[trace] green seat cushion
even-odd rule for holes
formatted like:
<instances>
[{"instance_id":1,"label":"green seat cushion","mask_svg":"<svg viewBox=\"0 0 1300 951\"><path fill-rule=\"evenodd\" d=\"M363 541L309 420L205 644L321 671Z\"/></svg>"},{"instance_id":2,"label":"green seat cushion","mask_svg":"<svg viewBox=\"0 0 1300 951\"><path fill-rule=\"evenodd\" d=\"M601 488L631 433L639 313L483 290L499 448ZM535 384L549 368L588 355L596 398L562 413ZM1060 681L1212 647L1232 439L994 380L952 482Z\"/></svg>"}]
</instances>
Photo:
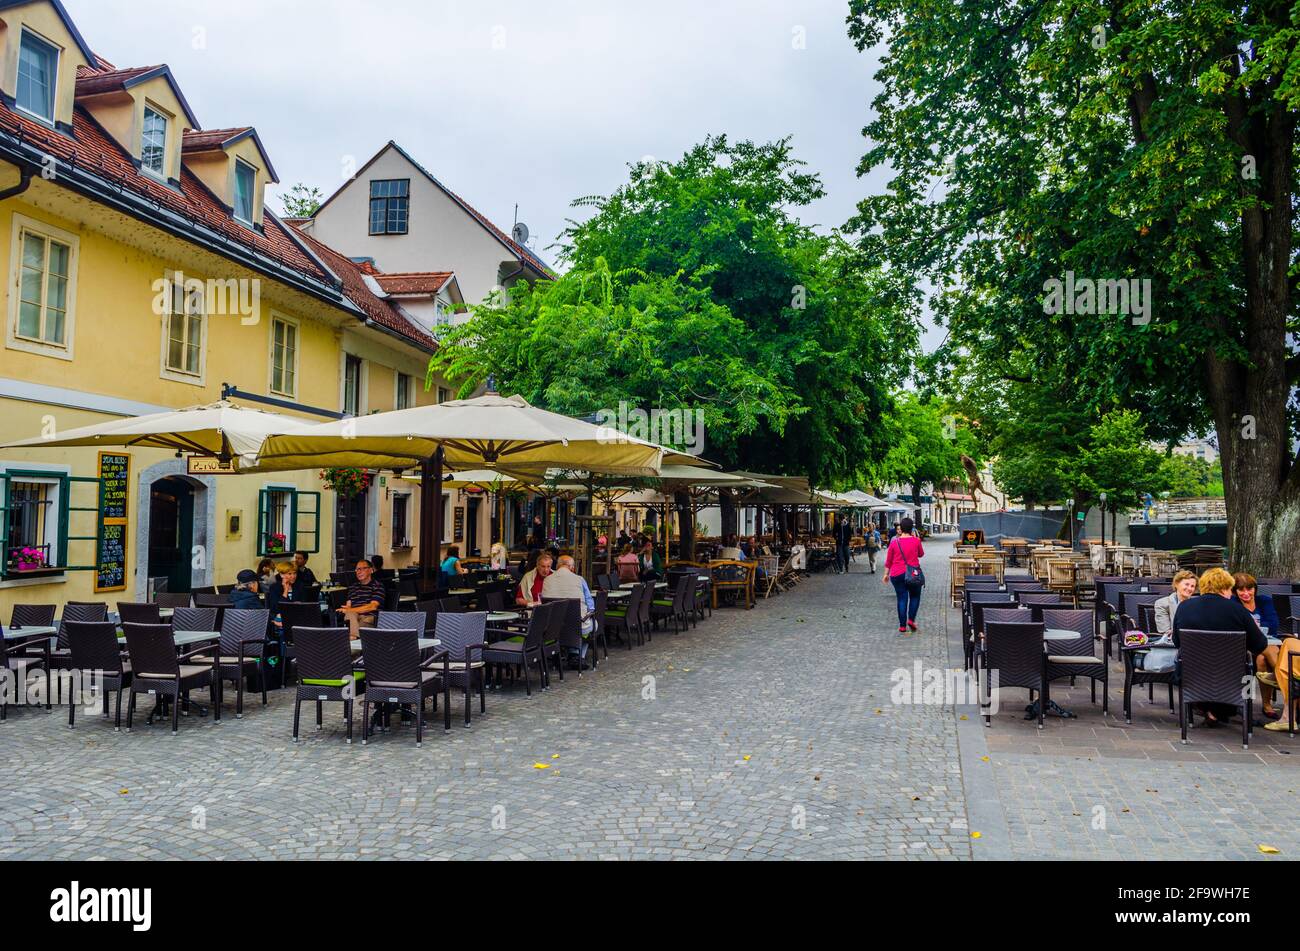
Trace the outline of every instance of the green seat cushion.
<instances>
[{"instance_id":1,"label":"green seat cushion","mask_svg":"<svg viewBox=\"0 0 1300 951\"><path fill-rule=\"evenodd\" d=\"M347 680L327 680L305 679L301 682L305 685L340 688L346 685ZM352 680L357 681L363 680L366 676L364 671L355 672Z\"/></svg>"},{"instance_id":2,"label":"green seat cushion","mask_svg":"<svg viewBox=\"0 0 1300 951\"><path fill-rule=\"evenodd\" d=\"M622 618L626 617L626 609L621 609L617 610L606 610L606 617L613 617Z\"/></svg>"},{"instance_id":3,"label":"green seat cushion","mask_svg":"<svg viewBox=\"0 0 1300 951\"><path fill-rule=\"evenodd\" d=\"M673 602L670 600L655 600L651 603L655 606L668 607L673 607Z\"/></svg>"},{"instance_id":4,"label":"green seat cushion","mask_svg":"<svg viewBox=\"0 0 1300 951\"><path fill-rule=\"evenodd\" d=\"M525 642L525 637L521 635L508 638L506 640L507 643L521 644Z\"/></svg>"}]
</instances>

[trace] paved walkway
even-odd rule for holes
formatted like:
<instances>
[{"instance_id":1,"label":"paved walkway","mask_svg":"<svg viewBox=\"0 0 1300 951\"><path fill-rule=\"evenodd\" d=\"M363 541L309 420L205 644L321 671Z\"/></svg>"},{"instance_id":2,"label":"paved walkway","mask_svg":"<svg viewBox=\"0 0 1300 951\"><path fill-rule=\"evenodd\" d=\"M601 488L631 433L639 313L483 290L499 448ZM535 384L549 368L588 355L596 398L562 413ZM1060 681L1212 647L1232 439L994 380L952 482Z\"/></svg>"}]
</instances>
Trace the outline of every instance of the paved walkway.
<instances>
[{"instance_id":1,"label":"paved walkway","mask_svg":"<svg viewBox=\"0 0 1300 951\"><path fill-rule=\"evenodd\" d=\"M63 713L11 709L0 738L11 781L0 803L0 858L641 858L956 859L988 857L1231 857L1257 855L1260 842L1300 856L1296 834L1277 835L1271 817L1293 795L1293 757L1281 752L1218 763L1205 735L1197 735L1196 759L1167 759L1071 695L1081 717L1026 734L1016 690L989 731L971 708L890 696L901 672L961 667L945 595L948 545L935 541L924 563L930 581L918 636L898 636L890 590L859 561L849 576L821 575L751 611L721 610L685 635L664 634L631 653L615 649L602 669L527 700L519 690L488 694L488 715L446 734L436 725L417 750L410 727L347 747L338 708L326 713L325 729L290 743L292 704L283 692L236 721L231 698L226 719L185 722L176 738L163 725L120 735L98 719L81 717L70 732ZM1104 808L1105 828L1094 828L1097 806ZM1154 726L1146 740L1169 744ZM1120 747L1143 755L1112 755Z\"/></svg>"},{"instance_id":2,"label":"paved walkway","mask_svg":"<svg viewBox=\"0 0 1300 951\"><path fill-rule=\"evenodd\" d=\"M65 715L22 709L0 727L0 745L17 785L0 803L0 858L362 857L661 858L905 858L970 856L953 720L942 708L890 706L887 672L919 655L943 663L943 638L901 639L879 621L883 590L860 565L848 576L820 575L752 610L721 609L686 635L658 634L651 645L628 652L616 650L600 669L526 700L522 690L488 694L488 715L447 735L436 727L417 750L409 728L347 747L338 706L326 714L326 729L296 746L290 742L292 705L283 691L264 709L254 703L243 719L185 721L177 738L162 726L116 735L104 722L79 716L76 731L67 730Z\"/></svg>"}]
</instances>

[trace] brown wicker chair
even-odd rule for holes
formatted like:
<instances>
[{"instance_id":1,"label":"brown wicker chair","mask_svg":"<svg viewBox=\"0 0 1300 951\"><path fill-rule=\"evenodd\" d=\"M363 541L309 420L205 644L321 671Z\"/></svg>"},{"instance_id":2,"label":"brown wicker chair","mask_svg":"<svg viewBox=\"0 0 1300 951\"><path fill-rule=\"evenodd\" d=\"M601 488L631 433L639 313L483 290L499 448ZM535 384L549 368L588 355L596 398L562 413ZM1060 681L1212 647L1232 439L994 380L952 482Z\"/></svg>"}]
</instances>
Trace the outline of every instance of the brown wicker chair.
<instances>
[{"instance_id":1,"label":"brown wicker chair","mask_svg":"<svg viewBox=\"0 0 1300 951\"><path fill-rule=\"evenodd\" d=\"M122 646L118 640L116 625L110 622L74 622L67 624L71 669L81 672L82 676L91 675L97 680L103 697L103 717L108 718L109 692L116 692L115 719L114 732L121 732L122 692L129 688L132 676L130 663L122 657ZM78 696L79 690L69 691L69 729L75 728L75 715L77 707L85 698Z\"/></svg>"},{"instance_id":2,"label":"brown wicker chair","mask_svg":"<svg viewBox=\"0 0 1300 951\"><path fill-rule=\"evenodd\" d=\"M482 653L482 658L485 663L495 668L497 687L501 687L501 675L503 667L521 671L524 680L527 695L532 696L528 668L534 663L544 669L543 645L549 626L553 605L543 604L535 607L529 618L525 632L521 635L507 629L497 628L487 628L485 632L487 646Z\"/></svg>"},{"instance_id":3,"label":"brown wicker chair","mask_svg":"<svg viewBox=\"0 0 1300 951\"><path fill-rule=\"evenodd\" d=\"M1182 742L1186 745L1191 705L1197 703L1213 703L1238 708L1243 712L1242 735L1243 749L1248 749L1250 736L1253 730L1253 690L1243 688L1243 684L1253 687L1254 667L1246 645L1246 631L1234 632L1181 629L1177 632L1179 652L1179 713Z\"/></svg>"},{"instance_id":4,"label":"brown wicker chair","mask_svg":"<svg viewBox=\"0 0 1300 951\"><path fill-rule=\"evenodd\" d=\"M1047 655L1044 649L1044 624L1032 622L989 622L985 631L983 659L986 671L998 671L998 690L1007 687L1018 687L1028 689L1032 703L1038 694L1037 727L1042 730L1044 713L1049 701L1049 681L1047 675ZM991 709L991 678L986 674L983 679L984 687L983 704L986 710ZM984 713L986 727L991 725L991 712Z\"/></svg>"},{"instance_id":5,"label":"brown wicker chair","mask_svg":"<svg viewBox=\"0 0 1300 951\"><path fill-rule=\"evenodd\" d=\"M349 632L346 628L310 627L303 625L294 630L295 657L298 665L299 681L296 689L293 732L294 743L299 741L300 712L302 701L316 702L317 731L323 729L323 703L328 702L343 702L347 728L346 743L352 743L356 699L365 691L365 674L354 671Z\"/></svg>"},{"instance_id":6,"label":"brown wicker chair","mask_svg":"<svg viewBox=\"0 0 1300 951\"><path fill-rule=\"evenodd\" d=\"M213 663L193 663L194 658L211 649L204 647L178 657L171 625L141 625L127 622L123 627L132 670L127 717L127 733L132 731L136 696L142 693L171 699L172 735L177 735L181 703L189 705L189 691L206 686L210 689L212 707L219 712L220 696L220 679L215 676Z\"/></svg>"},{"instance_id":7,"label":"brown wicker chair","mask_svg":"<svg viewBox=\"0 0 1300 951\"><path fill-rule=\"evenodd\" d=\"M449 653L441 650L428 661L421 663L418 640L424 632L416 629L404 630L384 630L377 628L362 628L361 636L367 683L363 704L363 746L367 743L371 732L370 703L390 705L411 705L414 709L417 747L422 745L425 701L433 696L435 713L438 692L444 693L445 732L450 732L450 686Z\"/></svg>"},{"instance_id":8,"label":"brown wicker chair","mask_svg":"<svg viewBox=\"0 0 1300 951\"><path fill-rule=\"evenodd\" d=\"M1097 657L1096 637L1090 610L1068 609L1055 609L1044 606L1040 609L1042 622L1046 629L1068 630L1078 634L1077 640L1045 641L1049 652L1047 673L1048 681L1069 677L1072 683L1077 676L1090 678L1091 700L1096 703L1098 681L1102 686L1102 712L1104 717L1108 712L1108 688L1109 666L1106 657Z\"/></svg>"},{"instance_id":9,"label":"brown wicker chair","mask_svg":"<svg viewBox=\"0 0 1300 951\"><path fill-rule=\"evenodd\" d=\"M236 683L236 718L243 719L244 681L251 675L256 675L262 698L262 706L267 705L265 660L269 619L269 611L265 609L249 610L227 609L224 614L217 651L209 647L207 653L196 656L194 662L213 664L213 675L219 682L229 680ZM220 721L220 706L215 709L214 719Z\"/></svg>"}]
</instances>

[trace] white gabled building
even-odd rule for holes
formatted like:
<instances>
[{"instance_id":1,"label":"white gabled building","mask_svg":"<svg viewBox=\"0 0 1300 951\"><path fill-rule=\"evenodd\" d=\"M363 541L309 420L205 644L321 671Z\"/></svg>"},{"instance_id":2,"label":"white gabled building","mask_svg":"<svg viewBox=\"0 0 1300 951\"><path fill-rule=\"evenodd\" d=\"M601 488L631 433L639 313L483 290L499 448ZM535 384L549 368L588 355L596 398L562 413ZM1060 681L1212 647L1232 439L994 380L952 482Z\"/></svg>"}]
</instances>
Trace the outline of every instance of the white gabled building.
<instances>
[{"instance_id":1,"label":"white gabled building","mask_svg":"<svg viewBox=\"0 0 1300 951\"><path fill-rule=\"evenodd\" d=\"M358 261L372 261L377 269L391 276L406 274L454 273L465 303L479 304L498 288L507 289L520 278L531 281L553 277L551 269L537 254L522 245L437 179L394 142L390 141L299 227Z\"/></svg>"}]
</instances>

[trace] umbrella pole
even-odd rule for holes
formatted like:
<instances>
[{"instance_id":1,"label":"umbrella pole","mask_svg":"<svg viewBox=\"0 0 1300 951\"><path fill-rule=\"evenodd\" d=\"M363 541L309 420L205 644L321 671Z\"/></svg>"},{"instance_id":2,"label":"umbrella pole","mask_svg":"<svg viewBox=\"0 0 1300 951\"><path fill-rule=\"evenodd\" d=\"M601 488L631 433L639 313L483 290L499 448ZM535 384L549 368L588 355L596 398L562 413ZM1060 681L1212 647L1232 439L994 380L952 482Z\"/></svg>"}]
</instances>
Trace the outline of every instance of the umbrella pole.
<instances>
[{"instance_id":1,"label":"umbrella pole","mask_svg":"<svg viewBox=\"0 0 1300 951\"><path fill-rule=\"evenodd\" d=\"M421 468L421 523L420 527L421 579L428 584L435 579L440 561L441 541L444 533L442 491L444 451L441 446L433 456L422 461Z\"/></svg>"}]
</instances>

